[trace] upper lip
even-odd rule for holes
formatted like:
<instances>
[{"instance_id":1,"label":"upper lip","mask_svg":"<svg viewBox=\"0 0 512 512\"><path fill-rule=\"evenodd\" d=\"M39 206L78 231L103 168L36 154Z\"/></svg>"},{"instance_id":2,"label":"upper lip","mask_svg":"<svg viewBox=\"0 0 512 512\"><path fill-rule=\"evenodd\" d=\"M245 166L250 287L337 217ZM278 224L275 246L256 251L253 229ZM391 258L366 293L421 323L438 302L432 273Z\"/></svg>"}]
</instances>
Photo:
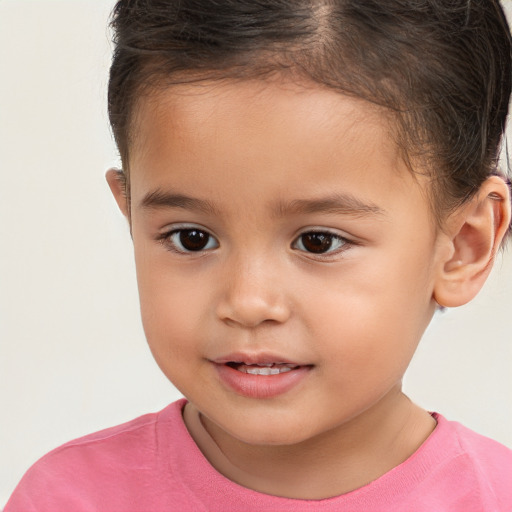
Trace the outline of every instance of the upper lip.
<instances>
[{"instance_id":1,"label":"upper lip","mask_svg":"<svg viewBox=\"0 0 512 512\"><path fill-rule=\"evenodd\" d=\"M306 366L306 365L282 356L278 354L274 354L269 352L252 353L244 352L236 352L210 360L216 364L237 363L242 363L248 365L283 364L292 364L298 366Z\"/></svg>"}]
</instances>

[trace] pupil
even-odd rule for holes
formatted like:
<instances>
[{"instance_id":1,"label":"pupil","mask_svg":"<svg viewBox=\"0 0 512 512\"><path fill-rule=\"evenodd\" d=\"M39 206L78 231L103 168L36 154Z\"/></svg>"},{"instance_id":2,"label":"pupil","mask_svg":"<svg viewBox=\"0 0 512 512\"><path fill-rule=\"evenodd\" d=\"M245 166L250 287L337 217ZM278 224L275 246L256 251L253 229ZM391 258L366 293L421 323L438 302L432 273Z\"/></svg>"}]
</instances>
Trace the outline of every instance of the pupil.
<instances>
[{"instance_id":1,"label":"pupil","mask_svg":"<svg viewBox=\"0 0 512 512\"><path fill-rule=\"evenodd\" d=\"M194 229L188 230L182 230L180 233L180 241L183 246L186 250L193 251L198 251L203 249L207 244L209 239L209 235L205 232Z\"/></svg>"},{"instance_id":2,"label":"pupil","mask_svg":"<svg viewBox=\"0 0 512 512\"><path fill-rule=\"evenodd\" d=\"M322 253L327 251L331 247L332 243L332 235L327 234L323 233L309 233L304 235L303 236L303 244L306 249L310 252L315 253Z\"/></svg>"}]
</instances>

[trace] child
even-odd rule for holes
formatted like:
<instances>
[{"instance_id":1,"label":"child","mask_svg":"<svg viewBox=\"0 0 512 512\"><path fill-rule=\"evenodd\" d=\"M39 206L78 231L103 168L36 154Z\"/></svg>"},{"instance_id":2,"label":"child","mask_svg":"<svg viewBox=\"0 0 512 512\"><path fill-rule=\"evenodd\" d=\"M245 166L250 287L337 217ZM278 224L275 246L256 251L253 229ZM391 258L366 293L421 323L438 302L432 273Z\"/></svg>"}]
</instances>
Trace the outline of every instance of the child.
<instances>
[{"instance_id":1,"label":"child","mask_svg":"<svg viewBox=\"0 0 512 512\"><path fill-rule=\"evenodd\" d=\"M500 511L512 509L512 451L413 403L401 392L401 379L436 307L455 307L470 301L483 285L510 226L510 190L496 167L512 87L510 35L498 0L388 0L260 0L120 0L114 11L116 46L109 84L109 112L124 171L109 170L107 181L130 226L134 244L143 323L150 348L163 372L186 397L161 411L66 444L44 457L28 471L6 506L6 511L134 511L193 510Z\"/></svg>"}]
</instances>

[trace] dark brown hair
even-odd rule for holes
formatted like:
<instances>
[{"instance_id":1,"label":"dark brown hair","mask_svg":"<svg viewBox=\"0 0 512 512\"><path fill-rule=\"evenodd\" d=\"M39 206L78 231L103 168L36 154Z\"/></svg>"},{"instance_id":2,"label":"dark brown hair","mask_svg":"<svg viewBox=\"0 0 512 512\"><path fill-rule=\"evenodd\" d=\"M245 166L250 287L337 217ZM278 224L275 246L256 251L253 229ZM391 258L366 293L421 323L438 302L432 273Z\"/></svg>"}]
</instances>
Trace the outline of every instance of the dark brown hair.
<instances>
[{"instance_id":1,"label":"dark brown hair","mask_svg":"<svg viewBox=\"0 0 512 512\"><path fill-rule=\"evenodd\" d=\"M498 161L511 89L511 35L499 0L121 0L115 6L112 17L115 48L110 74L108 98L110 120L127 178L132 134L131 120L139 98L156 88L194 80L263 78L275 73L283 73L365 99L385 107L396 119L396 139L412 169L418 172L417 163L432 179L432 195L437 218L471 198L490 174L499 174Z\"/></svg>"}]
</instances>

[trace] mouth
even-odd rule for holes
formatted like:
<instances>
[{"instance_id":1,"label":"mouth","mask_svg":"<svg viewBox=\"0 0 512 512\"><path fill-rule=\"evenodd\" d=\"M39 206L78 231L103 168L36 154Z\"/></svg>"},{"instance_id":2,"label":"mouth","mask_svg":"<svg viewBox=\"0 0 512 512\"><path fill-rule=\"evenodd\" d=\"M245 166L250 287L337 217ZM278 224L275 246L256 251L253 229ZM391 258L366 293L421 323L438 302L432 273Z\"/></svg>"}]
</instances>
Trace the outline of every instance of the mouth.
<instances>
[{"instance_id":1,"label":"mouth","mask_svg":"<svg viewBox=\"0 0 512 512\"><path fill-rule=\"evenodd\" d=\"M300 368L300 365L292 363L271 363L251 364L247 364L244 362L227 362L226 365L240 372L253 375L264 375L262 376L276 375L294 370Z\"/></svg>"},{"instance_id":2,"label":"mouth","mask_svg":"<svg viewBox=\"0 0 512 512\"><path fill-rule=\"evenodd\" d=\"M235 393L250 398L266 399L287 393L304 381L314 365L287 361L278 356L266 355L251 356L244 354L233 354L227 357L218 359L212 361L222 384Z\"/></svg>"}]
</instances>

